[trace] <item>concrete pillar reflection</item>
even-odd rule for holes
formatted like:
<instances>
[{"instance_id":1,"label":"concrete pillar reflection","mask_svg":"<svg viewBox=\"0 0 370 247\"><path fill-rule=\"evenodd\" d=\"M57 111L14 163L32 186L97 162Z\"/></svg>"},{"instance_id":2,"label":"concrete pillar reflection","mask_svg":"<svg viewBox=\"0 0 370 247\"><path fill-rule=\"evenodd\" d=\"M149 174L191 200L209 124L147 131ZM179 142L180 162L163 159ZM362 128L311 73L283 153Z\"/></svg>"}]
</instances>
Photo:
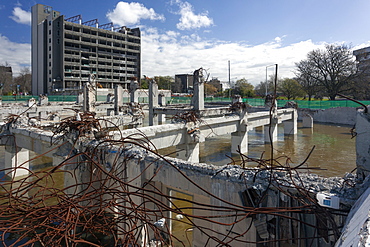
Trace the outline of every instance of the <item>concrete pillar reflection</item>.
<instances>
[{"instance_id":1,"label":"concrete pillar reflection","mask_svg":"<svg viewBox=\"0 0 370 247\"><path fill-rule=\"evenodd\" d=\"M313 117L311 115L307 114L304 117L303 115L302 122L302 127L307 128L312 128L313 126Z\"/></svg>"},{"instance_id":2,"label":"concrete pillar reflection","mask_svg":"<svg viewBox=\"0 0 370 247\"><path fill-rule=\"evenodd\" d=\"M12 146L7 146L5 149L5 165L6 173L13 177L24 176L29 174L28 170L29 168L29 150L22 148L16 148ZM12 171L9 174L8 171Z\"/></svg>"},{"instance_id":3,"label":"concrete pillar reflection","mask_svg":"<svg viewBox=\"0 0 370 247\"><path fill-rule=\"evenodd\" d=\"M241 131L239 132L235 132L231 134L231 153L237 154L238 153L237 150L238 150L242 153L247 153L248 151L248 132L246 131Z\"/></svg>"}]
</instances>

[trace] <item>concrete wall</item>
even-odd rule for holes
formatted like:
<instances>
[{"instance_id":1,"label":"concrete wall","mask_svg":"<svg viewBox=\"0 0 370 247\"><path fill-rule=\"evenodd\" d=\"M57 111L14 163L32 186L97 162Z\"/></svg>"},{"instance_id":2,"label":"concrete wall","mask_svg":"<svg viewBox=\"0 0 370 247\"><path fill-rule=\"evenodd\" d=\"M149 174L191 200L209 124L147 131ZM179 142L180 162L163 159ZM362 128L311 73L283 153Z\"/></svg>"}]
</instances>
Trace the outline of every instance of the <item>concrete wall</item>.
<instances>
[{"instance_id":1,"label":"concrete wall","mask_svg":"<svg viewBox=\"0 0 370 247\"><path fill-rule=\"evenodd\" d=\"M354 125L356 121L356 116L357 108L351 107L339 107L335 108L331 108L323 110L321 109L303 109L299 108L298 111L298 120L302 121L302 117L306 114L312 115L314 123L315 122L317 122L333 124L350 125Z\"/></svg>"}]
</instances>

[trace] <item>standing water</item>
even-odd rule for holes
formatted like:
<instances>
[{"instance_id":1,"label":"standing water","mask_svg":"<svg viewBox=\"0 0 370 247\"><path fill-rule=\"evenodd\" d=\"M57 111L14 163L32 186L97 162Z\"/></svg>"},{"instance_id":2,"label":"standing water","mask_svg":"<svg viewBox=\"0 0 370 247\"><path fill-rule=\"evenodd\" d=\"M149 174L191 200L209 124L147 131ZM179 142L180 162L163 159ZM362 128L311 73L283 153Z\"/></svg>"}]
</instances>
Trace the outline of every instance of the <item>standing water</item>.
<instances>
[{"instance_id":1,"label":"standing water","mask_svg":"<svg viewBox=\"0 0 370 247\"><path fill-rule=\"evenodd\" d=\"M298 123L298 131L297 135L284 135L283 125L279 125L278 132L278 141L273 143L274 155L274 159L278 158L278 161L283 164L290 158L289 163L292 168L305 160L314 146L316 147L306 163L308 167L320 168L320 170L314 169L308 171L327 177L338 176L342 176L347 172L351 172L356 166L355 138L351 139L350 126L342 126L322 124L315 123L313 129L309 128L302 128L300 123ZM221 165L232 163L234 159L237 165L241 163L236 161L241 159L237 155L231 155L231 138L229 134L221 136L209 138L200 145L200 162L222 166ZM271 145L264 143L264 134L262 128L258 128L248 132L249 145L248 148L249 152L246 155L251 158L260 158L262 154L264 159L270 159ZM174 147L161 150L161 154L166 154L176 152ZM248 166L255 166L256 163L249 162ZM174 157L177 155L173 154L170 156Z\"/></svg>"}]
</instances>

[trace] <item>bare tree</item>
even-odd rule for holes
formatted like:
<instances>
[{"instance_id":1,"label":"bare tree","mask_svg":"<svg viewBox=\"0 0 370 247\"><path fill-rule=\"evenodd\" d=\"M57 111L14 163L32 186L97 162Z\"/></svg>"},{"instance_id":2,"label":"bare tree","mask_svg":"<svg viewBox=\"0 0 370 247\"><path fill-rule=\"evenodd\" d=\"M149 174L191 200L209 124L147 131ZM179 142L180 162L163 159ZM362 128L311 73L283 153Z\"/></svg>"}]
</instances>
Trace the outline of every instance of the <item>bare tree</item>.
<instances>
[{"instance_id":1,"label":"bare tree","mask_svg":"<svg viewBox=\"0 0 370 247\"><path fill-rule=\"evenodd\" d=\"M349 89L350 82L355 78L356 72L356 63L349 46L343 45L328 44L324 50L319 49L309 52L306 60L303 60L296 64L297 68L297 77L302 79L310 84L311 86L318 85L322 86L325 90L326 95L332 100L335 100L336 95Z\"/></svg>"},{"instance_id":2,"label":"bare tree","mask_svg":"<svg viewBox=\"0 0 370 247\"><path fill-rule=\"evenodd\" d=\"M296 65L298 69L298 73L296 73L298 82L302 87L302 88L308 96L309 101L311 101L312 96L317 94L320 90L321 85L320 87L318 80L314 79L318 76L312 76L313 71L312 70L312 65L309 61L305 60L302 61L296 64Z\"/></svg>"},{"instance_id":3,"label":"bare tree","mask_svg":"<svg viewBox=\"0 0 370 247\"><path fill-rule=\"evenodd\" d=\"M8 63L6 62L5 64L1 65L0 66L0 85L2 88L4 93L7 93L12 92L12 69Z\"/></svg>"},{"instance_id":4,"label":"bare tree","mask_svg":"<svg viewBox=\"0 0 370 247\"><path fill-rule=\"evenodd\" d=\"M25 67L21 69L19 76L15 77L14 80L14 84L17 85L19 92L25 93L29 93L31 90L31 73L29 68L27 67Z\"/></svg>"}]
</instances>

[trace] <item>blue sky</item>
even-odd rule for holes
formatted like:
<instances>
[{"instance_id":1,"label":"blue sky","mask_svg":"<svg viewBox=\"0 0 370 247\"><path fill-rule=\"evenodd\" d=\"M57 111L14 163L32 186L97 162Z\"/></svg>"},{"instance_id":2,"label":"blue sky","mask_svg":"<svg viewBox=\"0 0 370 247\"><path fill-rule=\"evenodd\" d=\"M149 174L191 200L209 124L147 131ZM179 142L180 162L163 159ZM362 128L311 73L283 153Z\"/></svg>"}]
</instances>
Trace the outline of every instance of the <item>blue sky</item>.
<instances>
[{"instance_id":1,"label":"blue sky","mask_svg":"<svg viewBox=\"0 0 370 247\"><path fill-rule=\"evenodd\" d=\"M30 15L31 7L37 3L48 5L68 18L81 13L84 22L98 17L99 24L112 22L117 26L140 27L142 32L142 74L152 77L158 75L171 75L189 73L201 67L207 69L211 77L216 77L223 81L228 81L228 60L231 64L231 81L244 78L255 85L265 80L266 66L279 63L279 77L294 77L295 63L305 58L307 53L314 49L323 48L326 43L344 43L350 45L355 49L370 46L370 34L368 30L370 23L370 0L360 0L237 0L220 1L208 0L144 0L140 1L92 0L35 1L23 0L14 1L0 0L0 64L9 63L16 74L23 67L30 67ZM269 67L267 71L269 75L273 73L273 68Z\"/></svg>"}]
</instances>

